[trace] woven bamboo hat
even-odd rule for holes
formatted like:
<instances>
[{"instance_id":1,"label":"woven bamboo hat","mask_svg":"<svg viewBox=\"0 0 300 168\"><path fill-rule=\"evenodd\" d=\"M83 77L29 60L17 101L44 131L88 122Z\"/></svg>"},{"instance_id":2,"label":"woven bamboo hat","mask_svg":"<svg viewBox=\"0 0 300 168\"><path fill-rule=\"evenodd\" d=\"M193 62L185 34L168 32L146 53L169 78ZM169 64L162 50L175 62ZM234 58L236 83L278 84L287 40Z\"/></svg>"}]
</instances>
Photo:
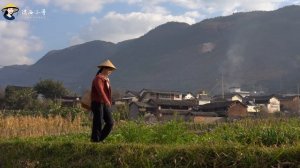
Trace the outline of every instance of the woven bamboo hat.
<instances>
[{"instance_id":1,"label":"woven bamboo hat","mask_svg":"<svg viewBox=\"0 0 300 168\"><path fill-rule=\"evenodd\" d=\"M7 4L4 8L3 7L1 11L4 12L9 8L13 8L14 9L14 13L19 11L19 8L15 5L11 3Z\"/></svg>"},{"instance_id":2,"label":"woven bamboo hat","mask_svg":"<svg viewBox=\"0 0 300 168\"><path fill-rule=\"evenodd\" d=\"M114 69L112 70L114 70L118 69L112 64L113 63L109 60L107 60L105 61L96 67L100 68L107 67Z\"/></svg>"}]
</instances>

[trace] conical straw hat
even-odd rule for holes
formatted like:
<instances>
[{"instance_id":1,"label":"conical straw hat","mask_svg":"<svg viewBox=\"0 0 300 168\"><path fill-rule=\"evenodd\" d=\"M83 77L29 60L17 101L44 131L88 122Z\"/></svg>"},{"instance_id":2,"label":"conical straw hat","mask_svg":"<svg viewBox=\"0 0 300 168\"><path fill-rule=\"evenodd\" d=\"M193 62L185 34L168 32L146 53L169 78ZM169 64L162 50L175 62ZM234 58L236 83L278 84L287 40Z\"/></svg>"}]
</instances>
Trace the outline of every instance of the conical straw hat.
<instances>
[{"instance_id":1,"label":"conical straw hat","mask_svg":"<svg viewBox=\"0 0 300 168\"><path fill-rule=\"evenodd\" d=\"M15 5L11 3L7 4L1 11L3 12L9 8L14 8L14 12L18 12L19 10L19 8Z\"/></svg>"},{"instance_id":2,"label":"conical straw hat","mask_svg":"<svg viewBox=\"0 0 300 168\"><path fill-rule=\"evenodd\" d=\"M107 60L105 61L98 66L98 68L107 67L113 68L114 70L117 69L112 63L110 60Z\"/></svg>"}]
</instances>

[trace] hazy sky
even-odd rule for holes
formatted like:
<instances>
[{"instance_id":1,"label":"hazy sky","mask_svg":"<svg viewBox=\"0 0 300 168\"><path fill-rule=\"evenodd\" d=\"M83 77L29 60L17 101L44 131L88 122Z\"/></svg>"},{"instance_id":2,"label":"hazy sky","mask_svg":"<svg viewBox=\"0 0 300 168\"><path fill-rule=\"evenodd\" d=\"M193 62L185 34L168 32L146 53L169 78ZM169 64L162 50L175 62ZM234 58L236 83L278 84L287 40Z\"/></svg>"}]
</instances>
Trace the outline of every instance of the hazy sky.
<instances>
[{"instance_id":1,"label":"hazy sky","mask_svg":"<svg viewBox=\"0 0 300 168\"><path fill-rule=\"evenodd\" d=\"M185 22L191 24L198 22L206 18L229 15L235 12L244 12L256 10L263 10L265 11L274 10L287 5L300 5L300 0L0 0L1 10L7 3L12 3L16 5L20 8L19 12L13 15L17 18L13 21L9 21L4 18L2 13L0 17L0 68L3 66L17 64L31 64L35 62L43 56L50 50L59 49L93 40L102 40L116 43L123 40L135 38L140 36L159 25L171 21ZM34 13L29 14L30 10Z\"/></svg>"}]
</instances>

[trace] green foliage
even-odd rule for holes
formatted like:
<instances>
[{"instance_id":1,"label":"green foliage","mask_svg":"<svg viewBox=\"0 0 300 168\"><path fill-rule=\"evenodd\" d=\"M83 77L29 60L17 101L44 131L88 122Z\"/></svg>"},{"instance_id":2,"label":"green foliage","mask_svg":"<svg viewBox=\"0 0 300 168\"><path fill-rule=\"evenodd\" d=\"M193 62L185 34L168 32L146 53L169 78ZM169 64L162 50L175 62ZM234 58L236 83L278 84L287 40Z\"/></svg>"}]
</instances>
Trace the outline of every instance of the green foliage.
<instances>
[{"instance_id":1,"label":"green foliage","mask_svg":"<svg viewBox=\"0 0 300 168\"><path fill-rule=\"evenodd\" d=\"M69 91L63 86L62 82L50 80L51 79L46 79L48 80L42 80L35 85L34 88L38 93L42 94L47 98L54 100L56 98L57 98L68 95L69 93Z\"/></svg>"},{"instance_id":2,"label":"green foliage","mask_svg":"<svg viewBox=\"0 0 300 168\"><path fill-rule=\"evenodd\" d=\"M196 134L189 132L187 128L183 122L171 121L166 123L158 124L153 124L153 125L137 122L129 121L122 124L114 131L112 135L108 137L107 141L112 142L117 142L136 143L159 144L176 144L197 143L198 137Z\"/></svg>"},{"instance_id":3,"label":"green foliage","mask_svg":"<svg viewBox=\"0 0 300 168\"><path fill-rule=\"evenodd\" d=\"M6 106L10 109L32 109L37 101L36 99L37 95L35 91L31 88L20 88L18 89L14 87L9 87L9 85L6 89L5 100L5 106Z\"/></svg>"},{"instance_id":4,"label":"green foliage","mask_svg":"<svg viewBox=\"0 0 300 168\"><path fill-rule=\"evenodd\" d=\"M18 140L10 142L0 142L0 153L5 153L5 155L0 155L0 166L3 167L88 167L164 167L213 167L257 167L261 168L278 167L296 167L300 164L299 160L300 152L300 146L281 148L267 148L249 147L249 148L234 146L234 144L218 145L214 146L201 144L188 146L186 145L171 145L131 144L97 144L89 143L60 141L56 142L32 141L23 141Z\"/></svg>"},{"instance_id":5,"label":"green foliage","mask_svg":"<svg viewBox=\"0 0 300 168\"><path fill-rule=\"evenodd\" d=\"M114 110L113 111L113 117L115 121L126 120L128 120L129 110L128 105L116 105Z\"/></svg>"},{"instance_id":6,"label":"green foliage","mask_svg":"<svg viewBox=\"0 0 300 168\"><path fill-rule=\"evenodd\" d=\"M86 118L87 118L86 113L83 109L76 107L64 107L55 101L53 101L49 99L47 99L42 102L42 103L36 100L31 100L34 102L33 107L29 108L24 108L21 110L12 109L8 109L0 111L0 115L1 114L5 116L16 116L14 115L23 116L40 116L44 117L57 116L57 115L61 116L65 118L69 118L70 120L74 120L74 118L78 115L82 115Z\"/></svg>"},{"instance_id":7,"label":"green foliage","mask_svg":"<svg viewBox=\"0 0 300 168\"><path fill-rule=\"evenodd\" d=\"M300 118L269 118L267 119L248 119L235 122L231 123L224 123L217 126L211 131L207 132L201 137L201 141L222 143L223 142L230 142L239 143L245 145L253 144L263 146L272 146L291 145L296 143L300 141Z\"/></svg>"},{"instance_id":8,"label":"green foliage","mask_svg":"<svg viewBox=\"0 0 300 168\"><path fill-rule=\"evenodd\" d=\"M232 122L212 124L195 124L173 121L164 123L148 124L141 122L131 122L122 121L117 123L111 135L106 139L104 143L98 144L89 142L90 132L69 135L19 139L4 139L0 140L0 153L5 153L5 155L0 155L0 167L50 167L54 165L57 167L263 167L297 167L300 163L300 118L268 118L266 119L249 119ZM202 133L198 135L191 131L195 131Z\"/></svg>"}]
</instances>

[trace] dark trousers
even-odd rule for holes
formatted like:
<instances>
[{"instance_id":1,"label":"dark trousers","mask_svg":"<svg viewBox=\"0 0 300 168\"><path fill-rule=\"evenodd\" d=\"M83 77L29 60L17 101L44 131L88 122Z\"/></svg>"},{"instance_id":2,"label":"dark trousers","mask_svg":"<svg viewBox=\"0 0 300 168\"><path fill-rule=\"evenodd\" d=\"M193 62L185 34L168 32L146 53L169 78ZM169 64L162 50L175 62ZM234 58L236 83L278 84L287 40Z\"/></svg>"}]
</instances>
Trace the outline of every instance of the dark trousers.
<instances>
[{"instance_id":1,"label":"dark trousers","mask_svg":"<svg viewBox=\"0 0 300 168\"><path fill-rule=\"evenodd\" d=\"M94 142L98 142L102 141L108 136L111 131L113 127L114 122L112 117L111 108L108 106L102 103L92 102L91 107L93 114L93 119L92 130L91 141ZM103 119L104 121L104 126L102 129L103 123Z\"/></svg>"}]
</instances>

